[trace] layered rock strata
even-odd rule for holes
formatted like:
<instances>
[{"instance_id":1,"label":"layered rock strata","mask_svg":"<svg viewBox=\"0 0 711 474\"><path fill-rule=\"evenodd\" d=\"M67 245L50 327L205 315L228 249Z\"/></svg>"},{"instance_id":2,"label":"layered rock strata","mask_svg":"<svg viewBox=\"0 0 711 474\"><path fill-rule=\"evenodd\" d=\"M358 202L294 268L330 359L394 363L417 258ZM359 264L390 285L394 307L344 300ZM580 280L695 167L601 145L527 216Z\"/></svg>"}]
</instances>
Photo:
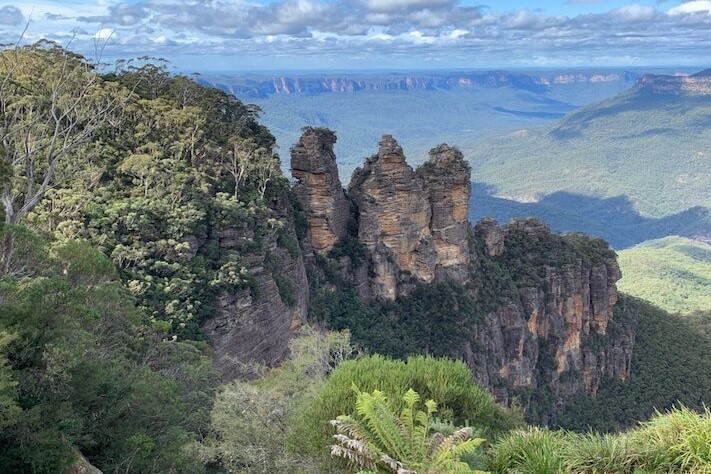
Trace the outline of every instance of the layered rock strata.
<instances>
[{"instance_id":1,"label":"layered rock strata","mask_svg":"<svg viewBox=\"0 0 711 474\"><path fill-rule=\"evenodd\" d=\"M333 230L346 219L357 223L357 238L366 255L355 268L349 255L332 255L343 277L357 288L360 297L392 300L409 294L417 285L438 281L449 281L465 287L475 306L482 304L496 308L473 317L462 330L471 336L462 347L452 347L449 355L466 360L479 383L492 391L501 401L508 402L539 387L548 387L557 400L597 391L602 380L609 377L624 379L629 377L634 337L628 329L617 326L610 332L617 295L615 282L621 277L614 255L603 243L578 236L565 237L551 233L546 226L534 220L516 221L502 228L492 219L484 219L472 230L467 220L470 195L470 169L459 150L443 144L431 150L429 160L415 170L407 164L402 148L389 134L382 137L378 151L355 171L345 196L338 183L332 144L335 139L327 134L315 135L308 129L292 153L292 166L300 188L296 194L308 219L311 239L329 243L331 249L340 238L356 236ZM351 215L340 204L341 217L333 216L338 202L352 200ZM480 293L487 279L505 281L484 294ZM314 179L319 173L329 176Z\"/></svg>"},{"instance_id":2,"label":"layered rock strata","mask_svg":"<svg viewBox=\"0 0 711 474\"><path fill-rule=\"evenodd\" d=\"M478 325L472 347L483 347L484 351L474 351L468 346L462 354L472 368L476 378L481 384L490 388L500 399L507 401L511 395L508 388L549 386L553 393L570 396L585 393L596 393L603 378L629 378L634 338L632 334L624 328L612 335L608 334L617 297L616 282L622 277L614 255L593 263L580 259L557 266L546 265L540 282L519 285L516 298L509 298L495 311L487 315L484 324ZM534 221L519 221L500 229L493 220L486 220L476 226L475 233L484 242L487 255L505 261L509 250L518 252L522 249L507 249L507 240L518 240L523 232L531 239L561 239L549 231L547 227Z\"/></svg>"},{"instance_id":3,"label":"layered rock strata","mask_svg":"<svg viewBox=\"0 0 711 474\"><path fill-rule=\"evenodd\" d=\"M271 204L275 217L284 223L284 228L270 232L264 239L263 251L247 254L245 258L253 284L251 288L221 292L213 303L214 313L203 325L204 332L213 343L215 364L225 380L251 375L253 363L274 366L289 355L289 343L295 331L306 321L309 297L309 288L303 256L300 251L288 197L283 195L276 198ZM239 247L241 242L252 239L249 228L234 227L216 230L220 249L228 251ZM283 241L291 242L290 246L283 245Z\"/></svg>"},{"instance_id":4,"label":"layered rock strata","mask_svg":"<svg viewBox=\"0 0 711 474\"><path fill-rule=\"evenodd\" d=\"M338 241L346 236L349 213L349 203L340 184L333 146L337 139L333 132L323 129L317 129L309 127L304 132L299 141L291 150L291 161L292 175L297 181L293 189L305 212L309 227L311 244L314 251L320 254L327 254Z\"/></svg>"}]
</instances>

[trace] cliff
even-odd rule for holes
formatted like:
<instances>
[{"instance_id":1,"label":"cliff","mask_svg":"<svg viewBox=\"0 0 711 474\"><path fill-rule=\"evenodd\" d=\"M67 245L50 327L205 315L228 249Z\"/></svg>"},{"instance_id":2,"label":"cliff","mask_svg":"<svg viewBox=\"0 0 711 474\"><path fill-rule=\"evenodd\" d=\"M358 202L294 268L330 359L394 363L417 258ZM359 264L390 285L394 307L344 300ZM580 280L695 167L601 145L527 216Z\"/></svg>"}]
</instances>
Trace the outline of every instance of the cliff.
<instances>
[{"instance_id":1,"label":"cliff","mask_svg":"<svg viewBox=\"0 0 711 474\"><path fill-rule=\"evenodd\" d=\"M214 350L214 363L225 379L251 375L253 362L273 366L282 361L289 353L289 342L295 330L306 322L309 297L309 290L304 260L299 246L289 194L278 193L269 204L273 212L272 217L282 222L282 227L274 229L263 237L264 243L258 250L246 253L245 258L252 283L249 288L221 292L213 302L213 315L203 323L203 330L212 343ZM253 229L248 227L226 226L216 230L220 252L239 248L242 241L253 238Z\"/></svg>"},{"instance_id":2,"label":"cliff","mask_svg":"<svg viewBox=\"0 0 711 474\"><path fill-rule=\"evenodd\" d=\"M309 226L311 244L316 252L324 254L331 250L335 244L346 236L349 213L349 203L340 184L333 146L337 140L335 134L329 130L307 127L299 141L291 150L291 167L292 175L297 182L293 189L295 194L305 210Z\"/></svg>"},{"instance_id":3,"label":"cliff","mask_svg":"<svg viewBox=\"0 0 711 474\"><path fill-rule=\"evenodd\" d=\"M217 76L206 76L200 80L239 97L250 98L263 98L272 95L285 95L296 94L311 95L329 93L353 93L379 91L444 90L465 89L481 90L504 87L513 87L519 89L541 92L550 85L559 84L620 82L628 83L635 80L638 76L630 71L598 71L549 73L541 72L516 74L503 71L464 72L433 74L389 74L367 75L360 74L348 75L255 76L245 77Z\"/></svg>"},{"instance_id":4,"label":"cliff","mask_svg":"<svg viewBox=\"0 0 711 474\"><path fill-rule=\"evenodd\" d=\"M470 167L457 149L443 144L431 150L429 160L415 170L407 164L402 148L387 134L380 140L378 152L355 171L346 195L354 205L348 218L357 224L357 239L366 252L356 271L347 265L352 262L327 253L325 261L340 270L341 283L321 277L325 282L325 297L337 312L332 324L365 325L373 329L355 330L354 337L366 346L373 341L379 351L395 354L424 352L465 359L478 382L492 391L500 401L510 403L515 399L527 407L545 391L552 406L546 416L556 411L572 397L586 393L595 394L604 378L627 379L630 373L634 333L615 322L613 316L617 296L616 283L621 276L614 254L604 242L579 235L558 236L536 220L515 221L504 227L487 218L472 229L467 219L470 199ZM445 314L426 314L421 317L436 318L440 323L414 323L410 309L409 297L423 298L417 290L442 281L459 289L450 295L458 300ZM342 190L318 182L310 192L302 188L297 194L306 217L333 212L333 203L342 198ZM346 295L364 279L369 291L356 293L371 300L367 310L353 306L352 300L338 304L339 291ZM333 163L329 136L324 134L312 148L328 150L328 163ZM292 163L301 162L302 141L315 139L308 130L292 153ZM322 234L323 221L309 218L311 236ZM293 166L301 187L313 181L304 177L304 166ZM341 305L350 313L365 312L363 316L339 313ZM439 335L449 326L460 334ZM425 297L425 306L437 295L435 290ZM314 195L329 195L328 199L313 200ZM410 345L403 350L399 342L406 339ZM329 323L328 313L316 317ZM329 173L337 177L337 170L329 165ZM449 342L430 343L448 336Z\"/></svg>"},{"instance_id":5,"label":"cliff","mask_svg":"<svg viewBox=\"0 0 711 474\"><path fill-rule=\"evenodd\" d=\"M646 74L637 80L637 87L641 90L655 94L670 95L682 95L707 96L711 96L711 76L707 69L698 73L688 76L680 76L660 75Z\"/></svg>"},{"instance_id":6,"label":"cliff","mask_svg":"<svg viewBox=\"0 0 711 474\"><path fill-rule=\"evenodd\" d=\"M475 345L488 349L478 353L467 349L465 356L478 381L494 390L500 399L508 400L522 388L532 389L545 387L562 397L596 392L604 378L628 379L630 370L634 338L629 329L616 326L612 316L617 298L616 282L622 277L614 254L599 242L586 242L579 236L565 237L553 234L546 226L534 220L515 221L502 228L489 219L476 226L475 233L481 240L485 255L479 258L487 258L512 271L517 290L515 294L504 298L499 308L486 316L485 322L476 329ZM589 246L584 253L578 250L581 242ZM500 379L507 381L502 386Z\"/></svg>"}]
</instances>

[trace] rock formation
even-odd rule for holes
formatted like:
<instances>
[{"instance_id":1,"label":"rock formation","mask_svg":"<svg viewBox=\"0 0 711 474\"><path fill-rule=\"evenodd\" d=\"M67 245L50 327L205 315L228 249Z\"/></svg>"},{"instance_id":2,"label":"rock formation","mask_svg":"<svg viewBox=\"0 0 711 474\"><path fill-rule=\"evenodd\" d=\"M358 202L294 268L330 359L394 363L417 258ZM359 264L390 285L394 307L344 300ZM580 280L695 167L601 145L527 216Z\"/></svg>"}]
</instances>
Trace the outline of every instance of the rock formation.
<instances>
[{"instance_id":1,"label":"rock formation","mask_svg":"<svg viewBox=\"0 0 711 474\"><path fill-rule=\"evenodd\" d=\"M436 272L438 277L449 277L458 281L463 281L467 278L469 259L468 237L469 225L468 219L469 201L471 191L469 166L458 149L443 144L430 151L430 159L416 171L425 184L432 213L430 225L436 257Z\"/></svg>"},{"instance_id":2,"label":"rock formation","mask_svg":"<svg viewBox=\"0 0 711 474\"><path fill-rule=\"evenodd\" d=\"M691 76L679 76L644 74L637 82L637 86L642 90L651 92L655 94L676 95L686 94L690 95L707 96L711 95L711 70L707 69Z\"/></svg>"},{"instance_id":3,"label":"rock formation","mask_svg":"<svg viewBox=\"0 0 711 474\"><path fill-rule=\"evenodd\" d=\"M468 275L469 254L467 237L469 225L467 218L470 192L470 169L459 150L443 144L430 151L430 159L415 171L406 162L402 149L390 135L385 135L380 142L378 153L367 160L364 166L355 171L348 192L358 207L358 237L369 251L371 259L371 295L391 299L408 293L415 284L432 282L435 278L449 278L464 283Z\"/></svg>"},{"instance_id":4,"label":"rock formation","mask_svg":"<svg viewBox=\"0 0 711 474\"><path fill-rule=\"evenodd\" d=\"M297 180L294 191L305 212L309 227L311 241L314 251L320 254L327 254L338 241L346 236L349 213L349 203L340 184L333 146L336 141L335 133L327 130L307 127L299 141L291 150L291 159L292 175Z\"/></svg>"},{"instance_id":5,"label":"rock formation","mask_svg":"<svg viewBox=\"0 0 711 474\"><path fill-rule=\"evenodd\" d=\"M307 264L327 293L338 299L338 291L352 291L360 297L390 300L406 296L419 285L442 280L461 286L470 299L473 313L462 322L466 338L450 346L448 355L467 361L476 380L506 403L516 397L526 404L525 394L545 386L559 407L570 397L596 392L604 378L629 378L634 334L613 320L617 281L621 275L613 254L604 243L583 237L557 235L535 220L516 221L502 228L493 219L484 219L472 229L467 220L470 194L469 167L459 150L443 144L431 150L429 160L415 171L407 164L402 149L390 135L383 136L377 153L355 172L346 194L340 185L333 150L335 135L328 130L308 128L292 150L292 169L297 182L293 190L307 224L298 242L288 193L276 198L271 207L284 226L264 237L263 250L245 255L255 287L219 294L214 315L202 326L214 345L217 365L228 378L249 373L244 363L252 360L273 366L286 356L292 331L305 321L310 291L305 269ZM216 229L221 249L236 249L246 229L234 228ZM190 247L202 245L196 240Z\"/></svg>"},{"instance_id":6,"label":"rock formation","mask_svg":"<svg viewBox=\"0 0 711 474\"><path fill-rule=\"evenodd\" d=\"M596 392L601 381L607 377L625 379L630 376L633 336L626 329L608 337L608 328L612 322L613 308L617 300L616 282L622 276L613 253L599 261L585 262L580 258L558 265L546 265L540 283L518 282L518 297L508 299L495 311L487 315L485 322L477 327L474 346L486 348L479 352L466 347L461 355L469 363L478 382L490 388L500 399L507 401L511 395L505 387L534 387L546 385L561 397ZM533 241L540 240L563 239L549 232L548 227L534 221L517 221L501 229L491 219L477 225L476 234L484 243L488 255L505 262L508 257L506 250L521 252L520 240L523 233Z\"/></svg>"},{"instance_id":7,"label":"rock formation","mask_svg":"<svg viewBox=\"0 0 711 474\"><path fill-rule=\"evenodd\" d=\"M378 154L368 159L363 167L355 171L349 189L349 194L357 204L359 220L358 237L370 252L372 260L372 291L375 296L392 299L405 292L407 287L417 282L430 282L435 278L436 255L430 228L432 213L428 194L421 179L406 162L402 149L391 136L385 135L380 142Z\"/></svg>"},{"instance_id":8,"label":"rock formation","mask_svg":"<svg viewBox=\"0 0 711 474\"><path fill-rule=\"evenodd\" d=\"M250 364L255 362L272 366L282 361L289 354L289 342L295 330L306 321L309 297L309 287L303 258L301 254L287 196L276 197L271 204L275 216L285 224L284 228L272 232L264 238L263 250L246 255L247 264L254 287L222 292L214 303L214 315L203 324L203 329L213 344L216 366L226 380L241 376L251 376ZM245 238L251 238L249 228L235 228L218 229L219 247L224 250L235 249ZM283 241L291 242L290 246L284 245Z\"/></svg>"}]
</instances>

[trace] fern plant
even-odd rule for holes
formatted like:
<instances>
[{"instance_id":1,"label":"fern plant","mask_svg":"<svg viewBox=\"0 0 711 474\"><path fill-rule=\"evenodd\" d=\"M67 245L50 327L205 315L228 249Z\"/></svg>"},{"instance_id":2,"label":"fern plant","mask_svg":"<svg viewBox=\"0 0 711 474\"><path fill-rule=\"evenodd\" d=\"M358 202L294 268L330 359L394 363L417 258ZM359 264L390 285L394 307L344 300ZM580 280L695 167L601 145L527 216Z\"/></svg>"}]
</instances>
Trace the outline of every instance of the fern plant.
<instances>
[{"instance_id":1,"label":"fern plant","mask_svg":"<svg viewBox=\"0 0 711 474\"><path fill-rule=\"evenodd\" d=\"M371 393L357 392L356 407L356 416L342 415L331 421L337 432L334 436L336 442L331 447L332 456L346 459L354 469L361 469L358 474L381 474L385 473L408 474L448 474L452 473L475 474L485 474L481 471L473 470L469 465L461 460L462 456L473 453L485 440L473 437L472 428L462 428L447 436L437 433L430 434L433 415L437 412L437 405L432 399L424 402L424 410L419 410L420 396L411 388L403 397L404 407L399 417L392 409L382 391L376 390Z\"/></svg>"}]
</instances>

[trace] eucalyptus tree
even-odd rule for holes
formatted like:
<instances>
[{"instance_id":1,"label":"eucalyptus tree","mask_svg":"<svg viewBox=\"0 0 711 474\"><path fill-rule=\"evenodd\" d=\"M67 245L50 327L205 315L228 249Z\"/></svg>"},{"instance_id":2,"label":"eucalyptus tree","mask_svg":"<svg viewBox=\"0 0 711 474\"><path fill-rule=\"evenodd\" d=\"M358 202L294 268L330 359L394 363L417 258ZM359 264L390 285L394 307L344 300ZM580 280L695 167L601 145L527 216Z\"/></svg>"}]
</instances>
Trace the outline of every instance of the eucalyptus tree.
<instances>
[{"instance_id":1,"label":"eucalyptus tree","mask_svg":"<svg viewBox=\"0 0 711 474\"><path fill-rule=\"evenodd\" d=\"M105 125L118 126L120 105L131 94L116 84L104 82L96 70L96 66L82 57L50 42L41 42L30 46L12 47L0 51L0 158L11 173L10 182L0 193L0 200L4 206L6 229L3 245L1 270L4 276L12 272L11 264L15 237L12 226L20 224L51 188L58 184L59 168Z\"/></svg>"}]
</instances>

